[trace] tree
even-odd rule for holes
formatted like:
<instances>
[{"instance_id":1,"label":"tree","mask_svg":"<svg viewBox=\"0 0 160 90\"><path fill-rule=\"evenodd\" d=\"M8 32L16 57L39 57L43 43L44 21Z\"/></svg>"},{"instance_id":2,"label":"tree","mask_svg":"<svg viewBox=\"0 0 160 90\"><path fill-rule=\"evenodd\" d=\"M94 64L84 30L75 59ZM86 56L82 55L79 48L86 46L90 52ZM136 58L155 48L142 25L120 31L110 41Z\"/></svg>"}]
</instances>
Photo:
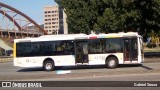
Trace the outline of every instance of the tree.
<instances>
[{"instance_id":1,"label":"tree","mask_svg":"<svg viewBox=\"0 0 160 90\"><path fill-rule=\"evenodd\" d=\"M160 27L160 17L159 19L160 13L160 0L135 0L135 5L140 12L140 19L138 23L139 23L139 28L140 28L142 33L146 36L150 34L152 31L152 30L157 33L159 33L156 31L159 31Z\"/></svg>"},{"instance_id":2,"label":"tree","mask_svg":"<svg viewBox=\"0 0 160 90\"><path fill-rule=\"evenodd\" d=\"M160 0L55 0L59 5L65 8L67 16L68 17L67 20L69 28L69 32L72 33L90 33L91 30L98 32L110 33L111 32L118 32L125 31L123 32L131 31L135 31L145 36L147 36L147 33L151 33L152 29L155 33L160 33L159 28L160 30L160 17L159 19L160 13Z\"/></svg>"}]
</instances>

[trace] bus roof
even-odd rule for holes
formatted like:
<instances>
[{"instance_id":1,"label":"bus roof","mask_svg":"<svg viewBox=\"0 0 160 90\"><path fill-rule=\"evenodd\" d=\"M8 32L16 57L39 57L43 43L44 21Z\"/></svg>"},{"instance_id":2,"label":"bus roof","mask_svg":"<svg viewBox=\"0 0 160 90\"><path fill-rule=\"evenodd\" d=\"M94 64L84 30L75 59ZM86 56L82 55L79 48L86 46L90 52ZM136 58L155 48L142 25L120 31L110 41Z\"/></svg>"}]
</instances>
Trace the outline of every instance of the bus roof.
<instances>
[{"instance_id":1,"label":"bus roof","mask_svg":"<svg viewBox=\"0 0 160 90\"><path fill-rule=\"evenodd\" d=\"M125 37L138 36L136 37L140 36L139 37L141 36L137 34L139 33L134 32L130 32L126 33L120 32L121 33L116 33L102 34L92 34L88 35L84 34L74 34L60 35L45 35L38 37L34 38L30 38L16 39L13 41L18 42L29 42L44 41L49 41L54 40L52 41L63 40L68 40L83 39L88 39L103 38L112 38Z\"/></svg>"},{"instance_id":2,"label":"bus roof","mask_svg":"<svg viewBox=\"0 0 160 90\"><path fill-rule=\"evenodd\" d=\"M55 37L73 37L82 36L86 36L86 34L62 34L58 35L43 35L38 38L47 38L50 37L48 38Z\"/></svg>"}]
</instances>

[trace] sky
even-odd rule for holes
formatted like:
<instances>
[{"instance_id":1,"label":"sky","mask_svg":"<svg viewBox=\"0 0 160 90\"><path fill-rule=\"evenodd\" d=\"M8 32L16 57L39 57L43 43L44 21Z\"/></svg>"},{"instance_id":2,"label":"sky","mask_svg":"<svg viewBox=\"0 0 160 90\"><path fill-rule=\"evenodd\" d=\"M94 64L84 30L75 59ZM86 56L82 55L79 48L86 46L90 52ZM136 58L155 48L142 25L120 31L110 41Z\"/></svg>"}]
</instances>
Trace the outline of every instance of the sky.
<instances>
[{"instance_id":1,"label":"sky","mask_svg":"<svg viewBox=\"0 0 160 90\"><path fill-rule=\"evenodd\" d=\"M44 6L52 6L57 4L53 1L55 0L0 0L0 2L6 4L15 8L16 9L17 9L25 14L31 18L35 21L40 24L43 24L44 18L43 10Z\"/></svg>"}]
</instances>

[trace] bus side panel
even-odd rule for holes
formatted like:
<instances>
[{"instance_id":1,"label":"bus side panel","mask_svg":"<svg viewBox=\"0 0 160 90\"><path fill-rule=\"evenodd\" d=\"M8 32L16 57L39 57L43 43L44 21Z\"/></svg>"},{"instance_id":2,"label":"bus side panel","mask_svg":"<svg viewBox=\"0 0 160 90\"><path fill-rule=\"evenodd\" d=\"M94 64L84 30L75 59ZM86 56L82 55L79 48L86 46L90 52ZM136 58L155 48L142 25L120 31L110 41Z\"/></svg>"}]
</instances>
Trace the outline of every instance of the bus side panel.
<instances>
[{"instance_id":1,"label":"bus side panel","mask_svg":"<svg viewBox=\"0 0 160 90\"><path fill-rule=\"evenodd\" d=\"M42 63L43 59L42 57L16 57L18 58L14 58L14 66L25 67L42 67Z\"/></svg>"},{"instance_id":2,"label":"bus side panel","mask_svg":"<svg viewBox=\"0 0 160 90\"><path fill-rule=\"evenodd\" d=\"M18 59L17 58L13 58L13 65L15 66L19 66L18 63Z\"/></svg>"},{"instance_id":3,"label":"bus side panel","mask_svg":"<svg viewBox=\"0 0 160 90\"><path fill-rule=\"evenodd\" d=\"M109 54L90 54L89 57L89 65L96 65L101 64L105 64L105 62L106 58L110 55L114 55L118 58L119 64L123 64L124 63L123 58L123 53L111 53Z\"/></svg>"},{"instance_id":4,"label":"bus side panel","mask_svg":"<svg viewBox=\"0 0 160 90\"><path fill-rule=\"evenodd\" d=\"M42 67L43 65L44 60L48 58L51 58L54 62L56 67L57 66L64 66L75 65L75 61L74 57L75 59L74 55L66 55L62 56L50 56L46 57L48 56L42 57L28 57L18 58L14 58L14 66L25 67Z\"/></svg>"},{"instance_id":5,"label":"bus side panel","mask_svg":"<svg viewBox=\"0 0 160 90\"><path fill-rule=\"evenodd\" d=\"M75 56L73 55L65 55L61 56L53 56L52 59L54 60L55 64L55 66L71 66L75 65Z\"/></svg>"}]
</instances>

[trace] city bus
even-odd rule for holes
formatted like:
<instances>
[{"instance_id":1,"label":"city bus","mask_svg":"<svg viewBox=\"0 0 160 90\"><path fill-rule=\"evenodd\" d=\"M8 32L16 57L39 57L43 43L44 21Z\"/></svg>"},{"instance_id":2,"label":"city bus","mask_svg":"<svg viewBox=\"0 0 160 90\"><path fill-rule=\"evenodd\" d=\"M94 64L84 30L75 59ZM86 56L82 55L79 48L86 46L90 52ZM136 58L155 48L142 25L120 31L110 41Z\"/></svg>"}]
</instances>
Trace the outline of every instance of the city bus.
<instances>
[{"instance_id":1,"label":"city bus","mask_svg":"<svg viewBox=\"0 0 160 90\"><path fill-rule=\"evenodd\" d=\"M42 67L45 71L50 71L54 70L56 66L68 66L89 65L104 65L108 68L115 68L120 64L141 64L144 60L143 58L142 37L135 32L131 32L129 33L120 33L100 34L92 34L88 35L84 34L78 34L58 35L44 35L39 37L33 38L15 39L14 42L14 66L25 67Z\"/></svg>"}]
</instances>

